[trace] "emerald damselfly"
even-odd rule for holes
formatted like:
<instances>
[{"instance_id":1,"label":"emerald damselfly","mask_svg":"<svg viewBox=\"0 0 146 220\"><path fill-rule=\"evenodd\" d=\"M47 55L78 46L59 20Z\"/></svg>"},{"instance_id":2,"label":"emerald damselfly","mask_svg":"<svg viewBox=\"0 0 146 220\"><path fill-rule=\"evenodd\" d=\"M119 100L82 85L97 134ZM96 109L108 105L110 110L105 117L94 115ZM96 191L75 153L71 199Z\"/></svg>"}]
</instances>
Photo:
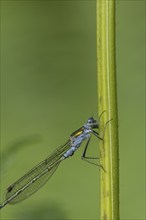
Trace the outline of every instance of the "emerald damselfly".
<instances>
[{"instance_id":1,"label":"emerald damselfly","mask_svg":"<svg viewBox=\"0 0 146 220\"><path fill-rule=\"evenodd\" d=\"M90 158L86 156L87 147L88 147L91 138L91 134L102 140L104 138L101 138L99 134L99 133L94 130L99 128L99 120L97 122L93 117L90 117L84 125L71 134L69 138L64 145L63 145L58 148L48 157L36 166L29 171L23 176L15 182L8 187L6 193L6 199L1 205L0 203L0 208L2 208L7 204L15 204L27 198L33 194L41 188L50 178L56 170L61 162L66 159L73 155L75 151L79 148L84 140L87 140L82 156L82 159L85 160L90 163L91 163L95 164L87 159L96 159L94 158ZM103 168L100 164L99 166ZM100 120L101 114L99 118Z\"/></svg>"}]
</instances>

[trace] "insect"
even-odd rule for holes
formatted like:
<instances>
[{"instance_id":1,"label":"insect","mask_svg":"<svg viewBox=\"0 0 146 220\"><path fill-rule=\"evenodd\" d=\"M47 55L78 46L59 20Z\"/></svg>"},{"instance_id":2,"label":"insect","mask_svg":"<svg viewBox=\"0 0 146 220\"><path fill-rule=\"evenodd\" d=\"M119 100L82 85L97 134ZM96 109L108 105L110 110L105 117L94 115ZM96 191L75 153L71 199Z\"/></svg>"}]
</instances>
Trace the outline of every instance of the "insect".
<instances>
[{"instance_id":1,"label":"insect","mask_svg":"<svg viewBox=\"0 0 146 220\"><path fill-rule=\"evenodd\" d=\"M15 204L27 198L33 194L43 186L50 178L56 170L61 162L66 159L73 155L75 151L79 148L84 140L87 140L83 153L82 158L84 160L91 163L93 163L87 159L95 159L93 158L86 157L86 153L91 137L92 134L98 138L99 139L103 140L104 139L99 136L99 133L94 130L99 128L99 123L92 117L90 117L84 125L70 135L69 139L66 142L66 143L58 148L49 156L43 161L29 171L23 176L15 182L8 187L6 193L6 199L0 206L0 208L2 208L7 204Z\"/></svg>"}]
</instances>

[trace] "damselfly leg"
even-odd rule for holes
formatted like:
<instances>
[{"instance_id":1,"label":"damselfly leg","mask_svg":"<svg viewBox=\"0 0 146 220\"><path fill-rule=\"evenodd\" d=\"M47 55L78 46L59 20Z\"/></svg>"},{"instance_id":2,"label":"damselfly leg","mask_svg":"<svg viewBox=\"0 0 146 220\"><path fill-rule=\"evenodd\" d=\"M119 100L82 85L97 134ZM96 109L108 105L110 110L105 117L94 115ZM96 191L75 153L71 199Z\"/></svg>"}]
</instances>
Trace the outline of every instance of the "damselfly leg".
<instances>
[{"instance_id":1,"label":"damselfly leg","mask_svg":"<svg viewBox=\"0 0 146 220\"><path fill-rule=\"evenodd\" d=\"M86 155L88 146L89 146L89 144L91 137L88 138L90 139L88 139L83 152L81 159L84 161L97 166L103 169L104 172L106 172L106 171L102 165L94 162L89 160L93 160L100 159L99 157L94 157L88 156ZM92 130L92 132L99 140L104 141L104 139L106 128L108 124L112 119L111 119L107 121L104 127L103 131L103 135L104 136L100 137L99 133L94 130ZM103 111L100 116L99 119L100 119L102 115L105 111Z\"/></svg>"},{"instance_id":2,"label":"damselfly leg","mask_svg":"<svg viewBox=\"0 0 146 220\"><path fill-rule=\"evenodd\" d=\"M95 163L89 160L101 159L97 157L92 157L86 156L88 145L89 147L90 138L89 138L85 146L81 159L84 161L99 167L101 168L106 172L103 166L100 164Z\"/></svg>"}]
</instances>

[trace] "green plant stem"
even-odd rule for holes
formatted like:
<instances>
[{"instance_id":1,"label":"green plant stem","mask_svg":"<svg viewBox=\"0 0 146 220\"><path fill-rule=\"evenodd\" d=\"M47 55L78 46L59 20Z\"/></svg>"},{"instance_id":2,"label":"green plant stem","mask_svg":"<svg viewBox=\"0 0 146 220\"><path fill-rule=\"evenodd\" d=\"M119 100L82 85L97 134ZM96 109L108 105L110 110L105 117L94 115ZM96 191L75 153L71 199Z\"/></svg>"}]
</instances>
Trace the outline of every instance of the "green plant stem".
<instances>
[{"instance_id":1,"label":"green plant stem","mask_svg":"<svg viewBox=\"0 0 146 220\"><path fill-rule=\"evenodd\" d=\"M118 138L118 124L117 101L116 74L115 59L115 0L97 0L97 56L97 75L98 97L98 107L99 113L105 110L107 111L102 115L100 122L100 127L103 131L105 125L108 120L112 119L107 125L105 130L104 137L104 141L101 141L100 146L100 155L101 159L100 162L106 171L101 170L101 183L100 187L101 193L101 211L100 209L101 220L119 220L119 161Z\"/></svg>"}]
</instances>

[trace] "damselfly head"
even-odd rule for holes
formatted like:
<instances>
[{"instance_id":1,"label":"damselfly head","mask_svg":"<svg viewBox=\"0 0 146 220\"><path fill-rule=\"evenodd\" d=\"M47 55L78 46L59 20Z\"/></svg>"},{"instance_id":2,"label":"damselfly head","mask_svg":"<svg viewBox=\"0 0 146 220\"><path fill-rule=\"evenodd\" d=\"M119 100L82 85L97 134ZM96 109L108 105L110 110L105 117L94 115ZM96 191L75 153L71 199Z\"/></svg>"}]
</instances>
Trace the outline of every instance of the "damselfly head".
<instances>
[{"instance_id":1,"label":"damselfly head","mask_svg":"<svg viewBox=\"0 0 146 220\"><path fill-rule=\"evenodd\" d=\"M97 128L99 127L97 122L93 117L89 117L91 118L88 118L86 125L86 126L90 128L90 129Z\"/></svg>"}]
</instances>

